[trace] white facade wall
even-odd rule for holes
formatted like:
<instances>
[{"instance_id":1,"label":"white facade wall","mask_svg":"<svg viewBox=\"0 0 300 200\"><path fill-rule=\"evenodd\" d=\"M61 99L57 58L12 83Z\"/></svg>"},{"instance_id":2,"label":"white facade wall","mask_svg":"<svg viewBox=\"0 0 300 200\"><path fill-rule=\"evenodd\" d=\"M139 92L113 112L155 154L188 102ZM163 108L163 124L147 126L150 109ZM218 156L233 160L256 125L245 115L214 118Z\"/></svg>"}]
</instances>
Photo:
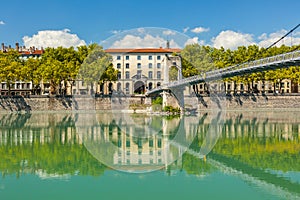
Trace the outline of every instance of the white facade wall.
<instances>
[{"instance_id":1,"label":"white facade wall","mask_svg":"<svg viewBox=\"0 0 300 200\"><path fill-rule=\"evenodd\" d=\"M115 52L111 54L113 58L113 66L120 72L119 76L119 80L113 84L113 89L117 91L121 91L127 94L138 94L145 93L149 89L162 85L163 81L163 74L166 63L165 53L156 52L152 53L140 52L134 52L122 53ZM171 52L166 54L171 55Z\"/></svg>"}]
</instances>

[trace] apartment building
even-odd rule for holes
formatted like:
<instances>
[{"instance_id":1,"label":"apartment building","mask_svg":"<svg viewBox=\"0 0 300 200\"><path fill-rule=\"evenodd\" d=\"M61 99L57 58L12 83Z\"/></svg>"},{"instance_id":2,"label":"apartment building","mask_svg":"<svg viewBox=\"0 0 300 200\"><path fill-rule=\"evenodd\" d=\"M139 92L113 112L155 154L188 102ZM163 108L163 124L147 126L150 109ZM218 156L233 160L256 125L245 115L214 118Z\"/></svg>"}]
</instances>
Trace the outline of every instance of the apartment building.
<instances>
[{"instance_id":1,"label":"apartment building","mask_svg":"<svg viewBox=\"0 0 300 200\"><path fill-rule=\"evenodd\" d=\"M113 66L119 71L118 76L118 81L112 84L109 89L113 89L119 92L123 92L126 94L144 94L146 90L150 90L162 84L164 80L163 79L163 75L166 65L166 55L170 56L174 53L179 53L181 49L169 48L144 48L142 49L105 49L106 52L112 55L113 59Z\"/></svg>"}]
</instances>

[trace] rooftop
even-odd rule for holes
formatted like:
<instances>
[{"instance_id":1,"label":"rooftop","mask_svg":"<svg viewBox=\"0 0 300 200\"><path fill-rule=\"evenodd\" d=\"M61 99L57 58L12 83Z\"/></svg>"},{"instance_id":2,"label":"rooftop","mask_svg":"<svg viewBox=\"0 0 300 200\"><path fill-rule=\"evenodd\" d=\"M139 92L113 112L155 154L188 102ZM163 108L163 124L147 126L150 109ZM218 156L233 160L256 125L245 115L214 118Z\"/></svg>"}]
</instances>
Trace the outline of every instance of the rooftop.
<instances>
[{"instance_id":1,"label":"rooftop","mask_svg":"<svg viewBox=\"0 0 300 200\"><path fill-rule=\"evenodd\" d=\"M34 46L29 48L27 48L24 46L19 46L19 43L16 43L16 47L14 48L11 47L11 45L7 46L6 47L4 43L3 44L2 42L0 51L5 52L7 52L14 49L15 50L18 52L19 52L20 55L25 56L35 55L39 56L44 53L44 49L43 48L39 49L35 48Z\"/></svg>"},{"instance_id":2,"label":"rooftop","mask_svg":"<svg viewBox=\"0 0 300 200\"><path fill-rule=\"evenodd\" d=\"M178 53L182 50L178 48L147 48L127 49L123 48L125 49L106 49L105 52L108 53L175 53L173 52Z\"/></svg>"}]
</instances>

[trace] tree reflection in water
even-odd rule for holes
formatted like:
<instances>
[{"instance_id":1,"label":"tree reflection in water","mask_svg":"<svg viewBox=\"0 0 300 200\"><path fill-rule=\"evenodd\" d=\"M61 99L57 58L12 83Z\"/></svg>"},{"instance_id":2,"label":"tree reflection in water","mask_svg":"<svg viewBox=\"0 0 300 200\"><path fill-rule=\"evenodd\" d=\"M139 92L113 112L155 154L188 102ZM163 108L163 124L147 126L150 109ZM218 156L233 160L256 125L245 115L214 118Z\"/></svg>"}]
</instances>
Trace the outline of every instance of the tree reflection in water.
<instances>
[{"instance_id":1,"label":"tree reflection in water","mask_svg":"<svg viewBox=\"0 0 300 200\"><path fill-rule=\"evenodd\" d=\"M182 170L189 174L206 176L220 169L213 162L217 162L248 175L278 186L292 192L299 193L300 181L293 181L288 177L282 178L275 172L285 172L292 171L300 174L300 132L299 113L295 112L283 113L272 112L263 114L246 112L242 113L228 112L224 123L221 128L221 134L218 138L212 152L207 155L207 161L195 156L199 151L208 131L211 120L210 112L199 116L168 119L158 116L135 115L131 116L136 126L132 126L121 118L117 119L112 114L97 113L94 120L95 126L83 135L78 134L79 129L76 123L80 116L72 114L52 113L14 114L0 114L0 170L3 176L14 174L19 177L24 173L43 174L47 174L51 177L67 175L84 175L101 176L105 171L114 168L128 171L133 170L148 170L152 168L164 170L169 174ZM92 155L85 142L92 142L97 152ZM176 146L174 141L184 141L181 146L188 145L181 149ZM176 133L185 129L180 139L176 140ZM98 161L99 155L106 158L105 165Z\"/></svg>"}]
</instances>

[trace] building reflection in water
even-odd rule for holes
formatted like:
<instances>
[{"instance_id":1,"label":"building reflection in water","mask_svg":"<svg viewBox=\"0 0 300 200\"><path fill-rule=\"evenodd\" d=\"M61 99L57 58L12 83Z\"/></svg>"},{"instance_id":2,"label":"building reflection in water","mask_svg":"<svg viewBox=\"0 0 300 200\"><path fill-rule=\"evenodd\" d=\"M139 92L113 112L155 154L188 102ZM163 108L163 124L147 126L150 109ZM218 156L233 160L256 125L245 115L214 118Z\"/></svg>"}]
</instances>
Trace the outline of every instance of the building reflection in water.
<instances>
[{"instance_id":1,"label":"building reflection in water","mask_svg":"<svg viewBox=\"0 0 300 200\"><path fill-rule=\"evenodd\" d=\"M182 156L184 152L195 156L193 160L201 158L201 148L207 144L216 145L213 150L213 154L220 154L232 157L244 158L243 162L249 161L249 157L256 153L256 158L262 158L258 161L247 163L256 167L287 171L284 167L288 166L295 171L300 171L297 167L299 155L300 132L299 113L289 112L272 112L268 113L250 112L237 113L233 112L227 112L224 124L219 124L217 127L221 134L217 135L213 138L208 134L211 124L215 117L208 113L198 116L191 116L170 118L158 116L130 115L96 113L92 114L88 113L69 114L53 113L45 114L41 113L29 114L0 114L0 145L2 158L20 163L38 163L38 159L49 159L43 163L52 163L51 159L58 159L52 162L66 164L64 156L80 165L80 162L94 162L95 158L108 167L124 171L137 172L150 171L160 169L168 169L171 164L177 169L185 165ZM285 160L279 165L270 165L277 160ZM37 169L45 166L31 164ZM271 161L269 155L276 155ZM2 162L2 163L3 167L10 165ZM81 153L85 148L85 154ZM269 159L266 165L265 159Z\"/></svg>"},{"instance_id":2,"label":"building reflection in water","mask_svg":"<svg viewBox=\"0 0 300 200\"><path fill-rule=\"evenodd\" d=\"M160 169L168 166L181 157L184 152L192 142L197 132L199 121L198 117L177 117L170 119L163 118L158 116L152 116L120 114L116 115L112 114L87 114L81 113L76 116L76 130L84 144L91 154L100 161L112 168L124 171L137 172L142 172Z\"/></svg>"}]
</instances>

